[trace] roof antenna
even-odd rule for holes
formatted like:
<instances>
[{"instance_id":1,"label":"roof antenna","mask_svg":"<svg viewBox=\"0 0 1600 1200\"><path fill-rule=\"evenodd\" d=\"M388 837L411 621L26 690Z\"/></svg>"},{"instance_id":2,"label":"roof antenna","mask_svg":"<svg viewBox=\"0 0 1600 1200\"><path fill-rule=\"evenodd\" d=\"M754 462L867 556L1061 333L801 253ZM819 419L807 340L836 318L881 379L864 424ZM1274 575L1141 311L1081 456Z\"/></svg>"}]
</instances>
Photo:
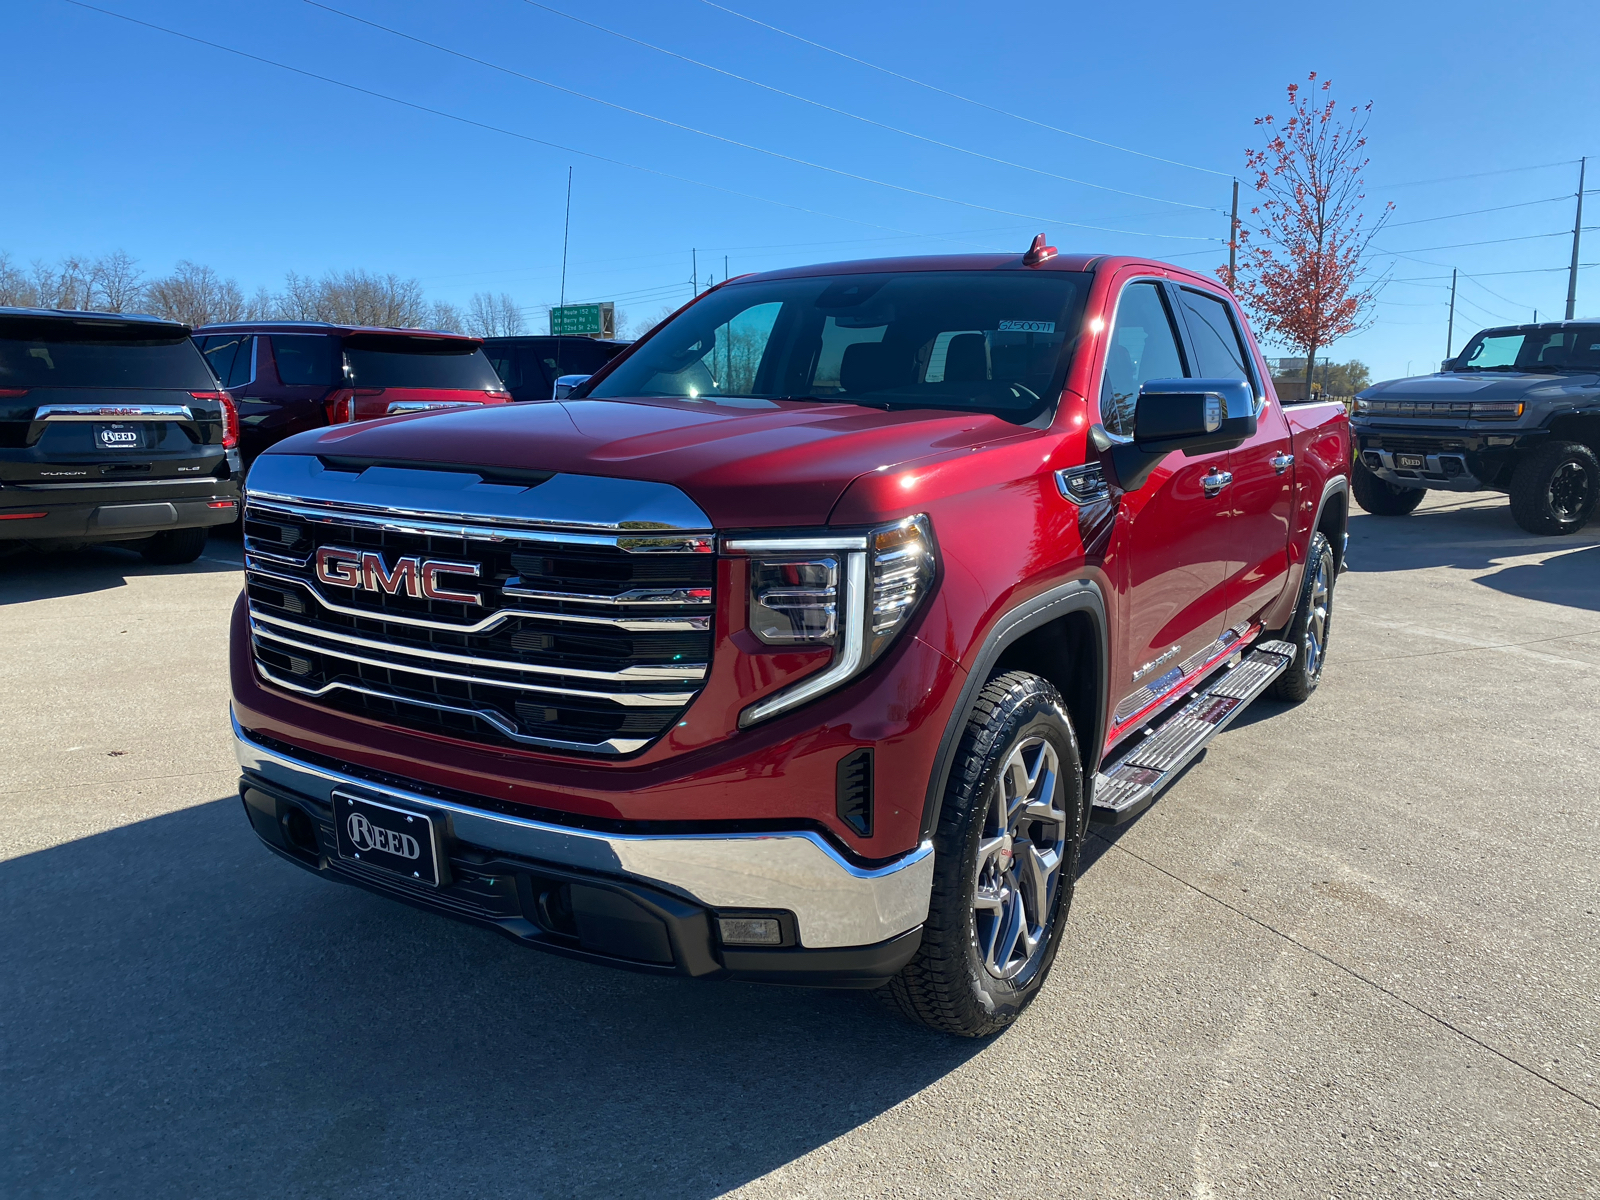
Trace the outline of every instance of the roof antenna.
<instances>
[{"instance_id":1,"label":"roof antenna","mask_svg":"<svg viewBox=\"0 0 1600 1200\"><path fill-rule=\"evenodd\" d=\"M1045 235L1041 232L1035 236L1028 251L1024 255L1022 261L1027 266L1036 266L1045 261L1056 256L1058 252L1056 247L1045 245Z\"/></svg>"}]
</instances>

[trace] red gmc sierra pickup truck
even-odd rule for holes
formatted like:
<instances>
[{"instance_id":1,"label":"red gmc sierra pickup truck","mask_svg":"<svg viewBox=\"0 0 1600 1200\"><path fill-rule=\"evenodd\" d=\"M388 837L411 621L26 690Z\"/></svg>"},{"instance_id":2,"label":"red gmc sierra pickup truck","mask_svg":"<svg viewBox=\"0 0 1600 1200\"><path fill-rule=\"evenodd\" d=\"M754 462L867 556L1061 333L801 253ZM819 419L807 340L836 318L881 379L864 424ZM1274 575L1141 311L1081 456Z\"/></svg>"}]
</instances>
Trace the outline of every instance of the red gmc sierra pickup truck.
<instances>
[{"instance_id":1,"label":"red gmc sierra pickup truck","mask_svg":"<svg viewBox=\"0 0 1600 1200\"><path fill-rule=\"evenodd\" d=\"M245 488L246 587L231 624L233 716L246 814L270 849L304 868L576 958L665 974L879 989L893 1007L940 1030L981 1037L1010 1023L1044 983L1061 937L1089 824L1138 815L1256 695L1304 700L1319 683L1344 540L1351 453L1346 415L1338 404L1281 405L1238 305L1215 281L1156 261L1057 253L1039 238L1027 253L862 261L743 276L704 293L561 400L401 417L307 431L262 453Z\"/></svg>"}]
</instances>

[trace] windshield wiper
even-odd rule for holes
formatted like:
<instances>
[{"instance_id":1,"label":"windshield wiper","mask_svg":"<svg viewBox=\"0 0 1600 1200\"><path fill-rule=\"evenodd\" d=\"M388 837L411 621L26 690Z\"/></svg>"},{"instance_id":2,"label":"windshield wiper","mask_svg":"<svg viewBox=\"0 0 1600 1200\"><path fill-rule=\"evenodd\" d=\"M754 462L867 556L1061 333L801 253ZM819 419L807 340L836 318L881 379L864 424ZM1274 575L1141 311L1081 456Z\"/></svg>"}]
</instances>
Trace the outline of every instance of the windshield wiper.
<instances>
[{"instance_id":1,"label":"windshield wiper","mask_svg":"<svg viewBox=\"0 0 1600 1200\"><path fill-rule=\"evenodd\" d=\"M848 404L879 409L883 411L891 411L892 407L887 401L872 401L864 399L846 396L825 397L812 395L784 395L770 398L779 401L807 402Z\"/></svg>"}]
</instances>

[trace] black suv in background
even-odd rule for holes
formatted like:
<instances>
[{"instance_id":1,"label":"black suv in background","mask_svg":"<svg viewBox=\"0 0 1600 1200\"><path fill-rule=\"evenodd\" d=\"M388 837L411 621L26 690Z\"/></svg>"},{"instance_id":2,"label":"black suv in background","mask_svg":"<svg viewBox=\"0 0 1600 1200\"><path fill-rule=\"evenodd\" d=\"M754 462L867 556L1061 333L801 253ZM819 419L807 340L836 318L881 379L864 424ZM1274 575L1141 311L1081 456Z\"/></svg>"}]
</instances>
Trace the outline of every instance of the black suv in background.
<instances>
[{"instance_id":1,"label":"black suv in background","mask_svg":"<svg viewBox=\"0 0 1600 1200\"><path fill-rule=\"evenodd\" d=\"M241 450L245 470L266 448L292 434L328 425L422 411L504 403L511 399L481 350L482 339L438 331L351 326L317 322L264 321L208 325L194 330L195 343L239 404Z\"/></svg>"},{"instance_id":2,"label":"black suv in background","mask_svg":"<svg viewBox=\"0 0 1600 1200\"><path fill-rule=\"evenodd\" d=\"M0 546L22 542L48 549L107 542L137 543L147 559L160 563L190 563L203 551L208 527L233 522L238 509L238 421L234 405L192 343L187 325L150 317L71 311L0 308Z\"/></svg>"},{"instance_id":3,"label":"black suv in background","mask_svg":"<svg viewBox=\"0 0 1600 1200\"><path fill-rule=\"evenodd\" d=\"M515 401L548 400L556 396L556 380L567 375L589 376L632 344L628 341L602 340L579 336L508 336L484 340L484 351Z\"/></svg>"},{"instance_id":4,"label":"black suv in background","mask_svg":"<svg viewBox=\"0 0 1600 1200\"><path fill-rule=\"evenodd\" d=\"M1492 328L1476 333L1459 355L1445 361L1438 374L1378 383L1357 395L1352 423L1357 451L1352 483L1355 499L1367 512L1389 516L1406 515L1418 507L1428 490L1506 492L1513 519L1529 533L1548 535L1573 533L1591 519L1600 503L1600 321L1582 320Z\"/></svg>"}]
</instances>

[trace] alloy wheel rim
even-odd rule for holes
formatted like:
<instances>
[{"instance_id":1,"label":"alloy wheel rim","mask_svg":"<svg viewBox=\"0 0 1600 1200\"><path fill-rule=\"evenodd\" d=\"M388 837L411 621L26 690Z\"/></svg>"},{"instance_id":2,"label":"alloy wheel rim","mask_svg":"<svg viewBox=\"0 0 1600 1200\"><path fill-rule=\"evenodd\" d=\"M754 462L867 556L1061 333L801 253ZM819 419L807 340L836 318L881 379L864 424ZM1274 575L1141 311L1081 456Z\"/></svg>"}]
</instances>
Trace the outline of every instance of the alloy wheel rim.
<instances>
[{"instance_id":1,"label":"alloy wheel rim","mask_svg":"<svg viewBox=\"0 0 1600 1200\"><path fill-rule=\"evenodd\" d=\"M1568 461L1562 464L1551 477L1547 500L1552 511L1559 519L1569 520L1578 516L1584 507L1590 487L1589 473L1581 462Z\"/></svg>"},{"instance_id":2,"label":"alloy wheel rim","mask_svg":"<svg viewBox=\"0 0 1600 1200\"><path fill-rule=\"evenodd\" d=\"M976 940L986 970L998 979L1015 978L1042 953L1065 853L1068 817L1062 806L1059 757L1055 748L1041 736L1023 739L1012 750L989 788L976 859L974 905Z\"/></svg>"},{"instance_id":3,"label":"alloy wheel rim","mask_svg":"<svg viewBox=\"0 0 1600 1200\"><path fill-rule=\"evenodd\" d=\"M1319 560L1313 580L1309 601L1310 613L1304 639L1304 651L1305 669L1309 678L1314 679L1319 676L1324 654L1331 601L1326 556Z\"/></svg>"}]
</instances>

